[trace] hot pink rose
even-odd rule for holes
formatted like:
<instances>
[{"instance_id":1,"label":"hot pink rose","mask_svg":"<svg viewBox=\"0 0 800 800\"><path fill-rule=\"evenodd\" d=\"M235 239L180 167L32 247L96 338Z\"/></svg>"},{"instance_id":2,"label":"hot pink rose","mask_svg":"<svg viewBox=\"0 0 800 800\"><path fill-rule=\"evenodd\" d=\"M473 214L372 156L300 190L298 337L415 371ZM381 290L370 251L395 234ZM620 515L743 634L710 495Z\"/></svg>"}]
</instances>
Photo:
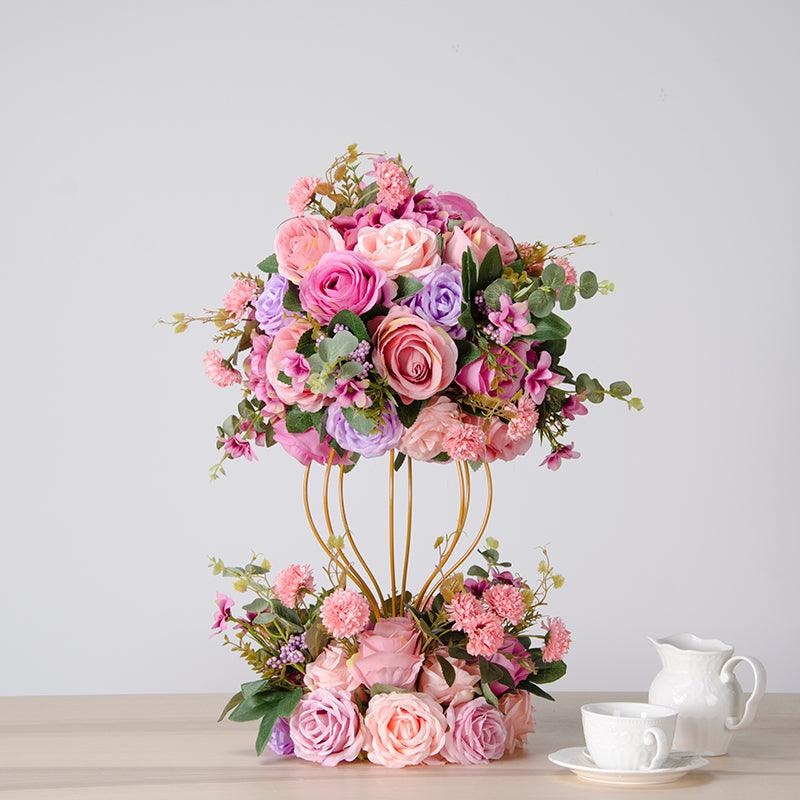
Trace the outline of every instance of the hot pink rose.
<instances>
[{"instance_id":1,"label":"hot pink rose","mask_svg":"<svg viewBox=\"0 0 800 800\"><path fill-rule=\"evenodd\" d=\"M314 394L306 389L301 385L289 385L279 380L278 375L297 355L296 350L297 344L302 334L311 327L305 321L295 320L278 332L267 355L266 366L267 377L275 392L281 401L287 405L298 404L304 411L317 411L323 406L325 399L323 395Z\"/></svg>"},{"instance_id":2,"label":"hot pink rose","mask_svg":"<svg viewBox=\"0 0 800 800\"><path fill-rule=\"evenodd\" d=\"M429 273L441 264L436 233L409 220L398 219L382 227L364 227L359 231L355 251L365 256L391 277L404 274L410 274L420 278Z\"/></svg>"},{"instance_id":3,"label":"hot pink rose","mask_svg":"<svg viewBox=\"0 0 800 800\"><path fill-rule=\"evenodd\" d=\"M314 267L325 253L344 250L344 241L336 229L326 220L319 217L308 216L289 219L279 227L275 240L275 250L279 273L296 284L300 284L302 280Z\"/></svg>"},{"instance_id":4,"label":"hot pink rose","mask_svg":"<svg viewBox=\"0 0 800 800\"><path fill-rule=\"evenodd\" d=\"M373 362L378 373L387 379L390 386L397 391L404 403L429 398L446 388L452 381L455 375L458 352L454 342L442 329L434 327L405 307L393 306L387 316L372 321L373 345Z\"/></svg>"},{"instance_id":5,"label":"hot pink rose","mask_svg":"<svg viewBox=\"0 0 800 800\"><path fill-rule=\"evenodd\" d=\"M446 719L440 706L427 695L415 693L387 693L374 696L370 701L364 720L364 726L367 733L365 747L369 761L386 767L397 768L420 764L439 753L445 742Z\"/></svg>"},{"instance_id":6,"label":"hot pink rose","mask_svg":"<svg viewBox=\"0 0 800 800\"><path fill-rule=\"evenodd\" d=\"M386 273L379 269L367 259L354 252L344 251L324 254L316 265L304 278L299 291L300 301L304 309L322 323L328 323L338 311L346 309L360 315L380 302L386 304L394 296L395 290L388 281Z\"/></svg>"},{"instance_id":7,"label":"hot pink rose","mask_svg":"<svg viewBox=\"0 0 800 800\"><path fill-rule=\"evenodd\" d=\"M498 347L491 348L497 367L490 364L486 356L481 357L463 367L456 376L456 383L468 393L482 394L503 399L510 399L519 390L526 372L525 360L531 344L525 340L516 340L509 347L517 357Z\"/></svg>"},{"instance_id":8,"label":"hot pink rose","mask_svg":"<svg viewBox=\"0 0 800 800\"><path fill-rule=\"evenodd\" d=\"M527 734L534 731L534 712L530 694L524 690L516 693L508 693L501 697L499 703L506 732L505 753L512 753L518 747L523 747L527 739Z\"/></svg>"},{"instance_id":9,"label":"hot pink rose","mask_svg":"<svg viewBox=\"0 0 800 800\"><path fill-rule=\"evenodd\" d=\"M300 758L327 766L334 766L343 761L354 761L364 747L365 733L360 713L347 692L332 689L318 688L305 695L296 707L289 720L290 735L295 748L294 755Z\"/></svg>"},{"instance_id":10,"label":"hot pink rose","mask_svg":"<svg viewBox=\"0 0 800 800\"><path fill-rule=\"evenodd\" d=\"M273 428L275 439L286 452L305 466L309 465L312 461L321 464L326 464L331 452L330 438L326 437L324 441L320 442L319 433L313 428L301 433L291 433L287 431L285 419L273 419ZM349 455L343 456L336 454L333 461L333 465L350 464Z\"/></svg>"},{"instance_id":11,"label":"hot pink rose","mask_svg":"<svg viewBox=\"0 0 800 800\"><path fill-rule=\"evenodd\" d=\"M321 688L351 691L358 687L359 681L352 675L347 666L347 655L341 645L333 644L325 648L315 660L307 665L304 680L305 685L311 689Z\"/></svg>"},{"instance_id":12,"label":"hot pink rose","mask_svg":"<svg viewBox=\"0 0 800 800\"><path fill-rule=\"evenodd\" d=\"M440 453L444 451L444 440L448 427L459 422L459 413L458 406L446 397L440 396L420 411L419 415L413 425L404 432L399 444L399 450L411 458L421 461L430 461Z\"/></svg>"},{"instance_id":13,"label":"hot pink rose","mask_svg":"<svg viewBox=\"0 0 800 800\"><path fill-rule=\"evenodd\" d=\"M493 246L498 245L503 264L510 264L518 258L513 240L505 231L481 218L473 218L465 223L462 227L457 227L452 230L444 248L444 262L461 266L463 252L469 248L473 254L475 261L479 264Z\"/></svg>"},{"instance_id":14,"label":"hot pink rose","mask_svg":"<svg viewBox=\"0 0 800 800\"><path fill-rule=\"evenodd\" d=\"M483 698L480 697L465 703L449 706L446 714L449 727L446 735L445 744L441 752L447 761L458 764L476 764L501 758L504 752L507 735L502 715Z\"/></svg>"},{"instance_id":15,"label":"hot pink rose","mask_svg":"<svg viewBox=\"0 0 800 800\"><path fill-rule=\"evenodd\" d=\"M359 651L357 656L351 663L351 669L360 682L369 687L375 684L386 684L406 689L413 688L420 670L424 658L420 653L419 632L412 620L404 617L378 619L372 631L365 631L359 637Z\"/></svg>"},{"instance_id":16,"label":"hot pink rose","mask_svg":"<svg viewBox=\"0 0 800 800\"><path fill-rule=\"evenodd\" d=\"M509 426L495 417L490 420L486 433L486 449L485 460L490 463L496 460L509 461L527 452L531 447L533 440L533 433L515 440L509 435Z\"/></svg>"},{"instance_id":17,"label":"hot pink rose","mask_svg":"<svg viewBox=\"0 0 800 800\"><path fill-rule=\"evenodd\" d=\"M487 660L502 667L508 672L516 686L530 674L530 669L522 663L528 658L527 651L516 637L506 635L502 645L497 652ZM490 688L495 695L499 697L509 691L509 687L498 681L490 682Z\"/></svg>"},{"instance_id":18,"label":"hot pink rose","mask_svg":"<svg viewBox=\"0 0 800 800\"><path fill-rule=\"evenodd\" d=\"M451 215L457 216L465 220L470 220L476 218L484 218L473 201L463 195L453 192L447 192L445 193L439 193L434 196L436 203L445 211Z\"/></svg>"},{"instance_id":19,"label":"hot pink rose","mask_svg":"<svg viewBox=\"0 0 800 800\"><path fill-rule=\"evenodd\" d=\"M447 655L447 651L443 650L439 654L449 662L455 671L455 678L453 683L450 687L445 680L440 662L434 655L429 656L423 665L419 681L420 691L424 692L440 704L458 704L471 700L475 694L474 689L480 678L478 668L460 659L455 659Z\"/></svg>"}]
</instances>

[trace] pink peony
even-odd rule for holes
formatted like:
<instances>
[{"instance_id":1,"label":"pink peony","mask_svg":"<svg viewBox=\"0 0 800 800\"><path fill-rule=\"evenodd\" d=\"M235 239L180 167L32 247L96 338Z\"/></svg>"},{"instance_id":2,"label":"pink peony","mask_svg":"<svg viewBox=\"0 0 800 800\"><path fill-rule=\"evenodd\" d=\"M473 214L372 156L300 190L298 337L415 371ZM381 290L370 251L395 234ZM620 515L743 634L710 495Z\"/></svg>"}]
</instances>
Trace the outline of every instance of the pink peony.
<instances>
[{"instance_id":1,"label":"pink peony","mask_svg":"<svg viewBox=\"0 0 800 800\"><path fill-rule=\"evenodd\" d=\"M560 445L549 454L545 458L540 464L540 466L546 465L549 469L554 471L559 469L563 459L579 459L580 453L574 450L574 443L567 445Z\"/></svg>"},{"instance_id":2,"label":"pink peony","mask_svg":"<svg viewBox=\"0 0 800 800\"><path fill-rule=\"evenodd\" d=\"M462 764L477 764L501 758L504 753L507 734L502 715L481 696L468 702L450 706L447 711L448 730L446 735L445 744L441 752L445 759L451 763Z\"/></svg>"},{"instance_id":3,"label":"pink peony","mask_svg":"<svg viewBox=\"0 0 800 800\"><path fill-rule=\"evenodd\" d=\"M496 460L509 461L527 452L531 447L533 440L532 433L517 439L512 439L510 425L493 416L489 422L486 432L486 449L485 460L490 463Z\"/></svg>"},{"instance_id":4,"label":"pink peony","mask_svg":"<svg viewBox=\"0 0 800 800\"><path fill-rule=\"evenodd\" d=\"M325 598L322 605L320 615L323 624L334 638L340 639L354 636L364 630L370 620L370 607L364 596L350 589L337 589Z\"/></svg>"},{"instance_id":5,"label":"pink peony","mask_svg":"<svg viewBox=\"0 0 800 800\"><path fill-rule=\"evenodd\" d=\"M505 634L501 620L494 612L487 611L472 618L465 627L468 637L466 648L469 655L489 657L495 654L504 642Z\"/></svg>"},{"instance_id":6,"label":"pink peony","mask_svg":"<svg viewBox=\"0 0 800 800\"><path fill-rule=\"evenodd\" d=\"M379 303L387 304L397 291L389 283L386 274L361 255L348 251L325 253L316 265L305 277L300 286L300 301L304 309L320 322L327 323L341 310L350 310L358 316Z\"/></svg>"},{"instance_id":7,"label":"pink peony","mask_svg":"<svg viewBox=\"0 0 800 800\"><path fill-rule=\"evenodd\" d=\"M315 588L311 566L295 564L287 567L276 575L273 588L275 595L282 604L290 608L294 608L305 593L313 593Z\"/></svg>"},{"instance_id":8,"label":"pink peony","mask_svg":"<svg viewBox=\"0 0 800 800\"><path fill-rule=\"evenodd\" d=\"M406 274L421 277L431 272L441 264L436 233L409 220L399 219L379 228L373 227L364 227L359 231L355 251L366 257L390 277Z\"/></svg>"},{"instance_id":9,"label":"pink peony","mask_svg":"<svg viewBox=\"0 0 800 800\"><path fill-rule=\"evenodd\" d=\"M266 364L271 342L270 338L265 335L252 333L251 338L252 348L243 365L247 380L247 384L258 399L265 403L262 413L265 416L270 416L280 413L284 410L284 405L279 399L267 377Z\"/></svg>"},{"instance_id":10,"label":"pink peony","mask_svg":"<svg viewBox=\"0 0 800 800\"><path fill-rule=\"evenodd\" d=\"M531 345L527 340L515 340L508 348L514 355L499 347L491 347L492 361L484 355L461 368L455 379L457 384L468 393L485 395L493 398L511 399L519 389L526 371L525 360Z\"/></svg>"},{"instance_id":11,"label":"pink peony","mask_svg":"<svg viewBox=\"0 0 800 800\"><path fill-rule=\"evenodd\" d=\"M482 614L484 610L482 605L471 592L459 592L453 596L451 600L445 607L448 617L453 624L453 630L458 631L466 631L472 621Z\"/></svg>"},{"instance_id":12,"label":"pink peony","mask_svg":"<svg viewBox=\"0 0 800 800\"><path fill-rule=\"evenodd\" d=\"M257 289L256 284L250 280L236 280L231 288L226 294L222 302L223 307L227 310L233 319L238 320L242 317L248 304L255 296Z\"/></svg>"},{"instance_id":13,"label":"pink peony","mask_svg":"<svg viewBox=\"0 0 800 800\"><path fill-rule=\"evenodd\" d=\"M399 450L411 458L421 461L430 461L445 450L444 439L449 428L459 422L459 413L458 406L448 398L439 396L421 410L413 425L404 432L399 444Z\"/></svg>"},{"instance_id":14,"label":"pink peony","mask_svg":"<svg viewBox=\"0 0 800 800\"><path fill-rule=\"evenodd\" d=\"M388 159L375 160L375 172L376 180L379 190L376 201L391 211L397 208L411 193L411 187L406 171L395 162Z\"/></svg>"},{"instance_id":15,"label":"pink peony","mask_svg":"<svg viewBox=\"0 0 800 800\"><path fill-rule=\"evenodd\" d=\"M351 668L358 679L368 688L377 683L390 685L405 689L413 689L424 658L420 653L419 631L411 619L404 617L380 618L372 630L361 633L359 640L359 649L357 657L351 662Z\"/></svg>"},{"instance_id":16,"label":"pink peony","mask_svg":"<svg viewBox=\"0 0 800 800\"><path fill-rule=\"evenodd\" d=\"M273 428L275 439L287 453L306 467L312 462L326 465L331 453L330 438L326 436L324 441L320 441L319 433L313 428L301 433L291 433L287 431L285 419L273 419ZM332 463L335 465L351 463L349 454L342 456L336 453Z\"/></svg>"},{"instance_id":17,"label":"pink peony","mask_svg":"<svg viewBox=\"0 0 800 800\"><path fill-rule=\"evenodd\" d=\"M294 362L297 366L299 357L296 351L297 343L304 332L310 328L309 324L303 321L296 320L278 332L273 341L266 360L266 371L268 379L279 399L288 406L296 404L306 411L317 411L322 407L325 401L324 397L307 390L304 386L295 384L289 385L281 381L278 376L288 366Z\"/></svg>"},{"instance_id":18,"label":"pink peony","mask_svg":"<svg viewBox=\"0 0 800 800\"><path fill-rule=\"evenodd\" d=\"M514 303L507 294L502 294L500 297L501 309L496 311L490 311L488 315L489 320L497 329L497 341L501 344L506 345L516 336L523 336L533 334L536 326L530 321L528 305L525 301Z\"/></svg>"},{"instance_id":19,"label":"pink peony","mask_svg":"<svg viewBox=\"0 0 800 800\"><path fill-rule=\"evenodd\" d=\"M279 273L295 284L300 284L302 280L316 265L325 253L344 250L344 241L336 229L326 220L319 217L310 216L292 218L283 223L278 230L275 240L275 252L278 263Z\"/></svg>"},{"instance_id":20,"label":"pink peony","mask_svg":"<svg viewBox=\"0 0 800 800\"><path fill-rule=\"evenodd\" d=\"M342 761L354 761L364 747L365 733L362 719L357 707L352 701L348 692L332 689L318 688L305 695L296 707L289 720L290 734L297 757L326 766L335 766Z\"/></svg>"},{"instance_id":21,"label":"pink peony","mask_svg":"<svg viewBox=\"0 0 800 800\"><path fill-rule=\"evenodd\" d=\"M463 252L468 249L472 251L475 261L479 264L493 246L498 245L503 265L509 264L517 259L516 249L513 241L509 235L500 228L491 224L483 218L473 218L460 227L454 228L445 244L443 260L447 263L461 265Z\"/></svg>"},{"instance_id":22,"label":"pink peony","mask_svg":"<svg viewBox=\"0 0 800 800\"><path fill-rule=\"evenodd\" d=\"M447 721L440 706L431 698L424 694L391 692L372 696L364 720L366 731L365 750L370 761L386 767L397 768L420 764L437 755L444 746Z\"/></svg>"},{"instance_id":23,"label":"pink peony","mask_svg":"<svg viewBox=\"0 0 800 800\"><path fill-rule=\"evenodd\" d=\"M225 363L221 354L218 350L211 350L206 353L204 359L204 367L207 377L217 386L221 388L227 387L235 383L241 383L242 377L238 370L231 368Z\"/></svg>"},{"instance_id":24,"label":"pink peony","mask_svg":"<svg viewBox=\"0 0 800 800\"><path fill-rule=\"evenodd\" d=\"M526 392L536 405L541 405L544 400L547 388L561 383L564 379L562 375L554 372L550 369L552 360L550 353L544 350L539 353L534 367L528 372L524 382Z\"/></svg>"},{"instance_id":25,"label":"pink peony","mask_svg":"<svg viewBox=\"0 0 800 800\"><path fill-rule=\"evenodd\" d=\"M298 178L289 191L287 198L288 205L292 212L297 216L301 216L304 212L312 198L320 179L306 176Z\"/></svg>"},{"instance_id":26,"label":"pink peony","mask_svg":"<svg viewBox=\"0 0 800 800\"><path fill-rule=\"evenodd\" d=\"M435 655L429 655L423 665L419 680L419 689L441 705L451 704L455 705L471 700L475 692L475 687L480 678L478 669L463 660L450 657L445 649L438 653L454 668L455 678L452 685L448 685L444 677L441 665Z\"/></svg>"},{"instance_id":27,"label":"pink peony","mask_svg":"<svg viewBox=\"0 0 800 800\"><path fill-rule=\"evenodd\" d=\"M524 747L528 734L534 732L534 712L530 693L524 691L508 692L500 698L499 704L507 734L505 745L505 753L512 753L519 747Z\"/></svg>"},{"instance_id":28,"label":"pink peony","mask_svg":"<svg viewBox=\"0 0 800 800\"><path fill-rule=\"evenodd\" d=\"M571 633L566 627L561 619L557 617L551 617L545 622L543 626L547 632L545 642L545 646L542 653L542 660L546 663L550 663L562 660L569 650L571 642Z\"/></svg>"},{"instance_id":29,"label":"pink peony","mask_svg":"<svg viewBox=\"0 0 800 800\"><path fill-rule=\"evenodd\" d=\"M450 384L455 375L458 352L454 341L439 328L432 326L405 307L393 306L386 316L377 318L370 323L373 340L373 362L376 370L400 396L403 403L427 399L440 392Z\"/></svg>"},{"instance_id":30,"label":"pink peony","mask_svg":"<svg viewBox=\"0 0 800 800\"><path fill-rule=\"evenodd\" d=\"M520 590L511 584L494 584L484 593L483 597L489 607L493 611L501 618L513 625L518 625L522 620L526 611L526 606Z\"/></svg>"},{"instance_id":31,"label":"pink peony","mask_svg":"<svg viewBox=\"0 0 800 800\"><path fill-rule=\"evenodd\" d=\"M347 667L347 655L342 646L338 644L331 644L323 650L315 660L307 664L304 679L305 686L311 689L325 688L353 692L360 684Z\"/></svg>"},{"instance_id":32,"label":"pink peony","mask_svg":"<svg viewBox=\"0 0 800 800\"><path fill-rule=\"evenodd\" d=\"M449 427L445 432L443 443L445 452L456 461L469 461L476 462L484 460L486 453L486 436L481 426L465 422L460 422Z\"/></svg>"},{"instance_id":33,"label":"pink peony","mask_svg":"<svg viewBox=\"0 0 800 800\"><path fill-rule=\"evenodd\" d=\"M233 599L217 590L215 603L217 607L217 611L215 614L214 621L211 627L212 631L212 636L218 634L227 629L227 621L230 615L230 611L234 604Z\"/></svg>"},{"instance_id":34,"label":"pink peony","mask_svg":"<svg viewBox=\"0 0 800 800\"><path fill-rule=\"evenodd\" d=\"M538 411L536 406L528 396L523 395L519 400L515 409L515 414L508 424L508 437L513 441L517 441L525 438L531 435L536 428L539 417Z\"/></svg>"}]
</instances>

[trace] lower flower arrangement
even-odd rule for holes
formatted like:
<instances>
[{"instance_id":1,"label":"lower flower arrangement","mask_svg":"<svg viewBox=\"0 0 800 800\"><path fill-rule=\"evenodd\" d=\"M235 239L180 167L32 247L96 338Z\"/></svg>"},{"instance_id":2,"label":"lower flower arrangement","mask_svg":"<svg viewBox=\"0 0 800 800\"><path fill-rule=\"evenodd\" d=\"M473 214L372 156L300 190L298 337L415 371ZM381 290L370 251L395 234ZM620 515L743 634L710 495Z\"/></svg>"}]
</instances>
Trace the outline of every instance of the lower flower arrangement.
<instances>
[{"instance_id":1,"label":"lower flower arrangement","mask_svg":"<svg viewBox=\"0 0 800 800\"><path fill-rule=\"evenodd\" d=\"M541 615L550 589L561 587L564 578L555 573L544 549L535 581L529 583L499 560L498 542L490 537L480 553L484 561L463 573L442 574L416 596L403 590L385 599L375 581L376 593L348 588L334 560L324 569L332 587L318 591L310 567L292 564L270 580L270 563L254 558L243 567L230 567L212 558L214 572L233 578L236 590L256 595L237 612L231 598L219 592L213 630L259 674L231 698L220 716L236 721L260 720L255 749L259 755L268 747L280 756L293 757L328 766L361 759L390 768L429 764L475 764L496 760L522 746L535 725L532 698L554 699L540 686L564 676L571 635L559 618ZM441 553L447 541L437 543Z\"/></svg>"}]
</instances>

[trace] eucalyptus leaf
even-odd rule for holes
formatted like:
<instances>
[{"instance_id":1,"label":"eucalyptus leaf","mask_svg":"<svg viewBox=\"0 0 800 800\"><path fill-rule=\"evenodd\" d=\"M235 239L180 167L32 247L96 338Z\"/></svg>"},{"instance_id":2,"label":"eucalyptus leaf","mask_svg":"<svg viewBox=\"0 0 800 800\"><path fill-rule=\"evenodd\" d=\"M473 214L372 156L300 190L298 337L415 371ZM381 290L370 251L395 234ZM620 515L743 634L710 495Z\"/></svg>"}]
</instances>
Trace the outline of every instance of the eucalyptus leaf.
<instances>
[{"instance_id":1,"label":"eucalyptus leaf","mask_svg":"<svg viewBox=\"0 0 800 800\"><path fill-rule=\"evenodd\" d=\"M566 276L563 268L559 265L551 261L544 269L541 277L543 284L544 284L553 288L560 288L564 285Z\"/></svg>"},{"instance_id":2,"label":"eucalyptus leaf","mask_svg":"<svg viewBox=\"0 0 800 800\"><path fill-rule=\"evenodd\" d=\"M579 294L585 299L591 298L598 290L598 282L595 273L591 271L586 271L581 274L579 280Z\"/></svg>"},{"instance_id":3,"label":"eucalyptus leaf","mask_svg":"<svg viewBox=\"0 0 800 800\"><path fill-rule=\"evenodd\" d=\"M530 311L534 317L541 318L547 317L552 311L555 305L555 294L552 292L545 292L542 288L538 288L528 297L528 304Z\"/></svg>"},{"instance_id":4,"label":"eucalyptus leaf","mask_svg":"<svg viewBox=\"0 0 800 800\"><path fill-rule=\"evenodd\" d=\"M624 381L615 381L610 384L609 390L613 397L625 397L632 393L632 389L628 383Z\"/></svg>"},{"instance_id":5,"label":"eucalyptus leaf","mask_svg":"<svg viewBox=\"0 0 800 800\"><path fill-rule=\"evenodd\" d=\"M501 304L500 297L505 294L512 298L514 294L514 285L509 281L503 278L498 278L488 285L484 291L484 299L488 307L495 310L499 309Z\"/></svg>"},{"instance_id":6,"label":"eucalyptus leaf","mask_svg":"<svg viewBox=\"0 0 800 800\"><path fill-rule=\"evenodd\" d=\"M533 339L541 341L566 338L572 330L570 324L555 314L551 313L546 317L536 322L536 330L533 335Z\"/></svg>"},{"instance_id":7,"label":"eucalyptus leaf","mask_svg":"<svg viewBox=\"0 0 800 800\"><path fill-rule=\"evenodd\" d=\"M576 295L576 288L574 284L569 284L562 287L559 292L559 305L562 310L568 310L574 307L576 303L575 293Z\"/></svg>"},{"instance_id":8,"label":"eucalyptus leaf","mask_svg":"<svg viewBox=\"0 0 800 800\"><path fill-rule=\"evenodd\" d=\"M255 599L241 608L247 612L259 613L270 607L270 602L260 597Z\"/></svg>"},{"instance_id":9,"label":"eucalyptus leaf","mask_svg":"<svg viewBox=\"0 0 800 800\"><path fill-rule=\"evenodd\" d=\"M362 374L363 370L363 364L353 361L347 361L339 367L338 377L344 380L354 378Z\"/></svg>"}]
</instances>

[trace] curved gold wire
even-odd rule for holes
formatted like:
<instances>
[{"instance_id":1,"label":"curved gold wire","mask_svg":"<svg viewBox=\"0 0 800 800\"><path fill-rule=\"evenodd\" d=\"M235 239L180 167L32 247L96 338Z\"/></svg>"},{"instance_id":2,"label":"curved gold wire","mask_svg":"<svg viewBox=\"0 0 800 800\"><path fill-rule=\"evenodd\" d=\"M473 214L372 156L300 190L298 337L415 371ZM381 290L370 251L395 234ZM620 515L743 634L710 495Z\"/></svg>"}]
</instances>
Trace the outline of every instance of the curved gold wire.
<instances>
[{"instance_id":1,"label":"curved gold wire","mask_svg":"<svg viewBox=\"0 0 800 800\"><path fill-rule=\"evenodd\" d=\"M395 459L394 449L389 450L389 492L388 496L389 516L389 553L391 584L391 600L392 616L397 616L396 601L395 551L394 542L394 457Z\"/></svg>"},{"instance_id":2,"label":"curved gold wire","mask_svg":"<svg viewBox=\"0 0 800 800\"><path fill-rule=\"evenodd\" d=\"M406 535L403 567L401 583L401 602L405 604L405 597L410 554L412 523L413 489L412 464L412 459L407 456L407 514Z\"/></svg>"}]
</instances>

